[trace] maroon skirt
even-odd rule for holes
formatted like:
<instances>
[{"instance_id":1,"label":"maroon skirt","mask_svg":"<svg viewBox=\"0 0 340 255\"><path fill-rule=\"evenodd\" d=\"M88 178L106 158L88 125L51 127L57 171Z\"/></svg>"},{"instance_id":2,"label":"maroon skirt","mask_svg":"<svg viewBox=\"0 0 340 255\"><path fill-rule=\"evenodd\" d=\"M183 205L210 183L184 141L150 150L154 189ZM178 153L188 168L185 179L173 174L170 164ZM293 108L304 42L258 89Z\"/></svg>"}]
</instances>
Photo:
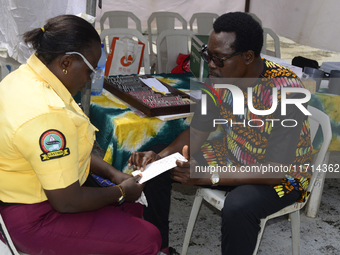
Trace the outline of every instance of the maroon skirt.
<instances>
[{"instance_id":1,"label":"maroon skirt","mask_svg":"<svg viewBox=\"0 0 340 255\"><path fill-rule=\"evenodd\" d=\"M72 214L64 213L60 213L54 210L47 201L38 204L4 206L0 206L0 211L8 230L15 245L19 251L30 254L52 254L56 255L99 254L120 254L124 255L129 254L157 254L160 249L161 243L161 237L159 231L155 226L141 218L143 213L143 206L138 203L124 203L123 206L107 206L98 210Z\"/></svg>"}]
</instances>

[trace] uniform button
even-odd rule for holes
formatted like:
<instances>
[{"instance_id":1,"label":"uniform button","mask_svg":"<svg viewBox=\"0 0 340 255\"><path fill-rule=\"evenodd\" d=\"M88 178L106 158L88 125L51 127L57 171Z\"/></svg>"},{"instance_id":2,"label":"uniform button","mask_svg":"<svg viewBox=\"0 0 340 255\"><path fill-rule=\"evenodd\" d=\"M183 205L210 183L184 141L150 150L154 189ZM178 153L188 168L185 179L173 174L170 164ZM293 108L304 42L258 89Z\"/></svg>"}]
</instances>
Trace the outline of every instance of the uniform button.
<instances>
[{"instance_id":1,"label":"uniform button","mask_svg":"<svg viewBox=\"0 0 340 255\"><path fill-rule=\"evenodd\" d=\"M47 84L47 88L50 88L49 84L48 86Z\"/></svg>"}]
</instances>

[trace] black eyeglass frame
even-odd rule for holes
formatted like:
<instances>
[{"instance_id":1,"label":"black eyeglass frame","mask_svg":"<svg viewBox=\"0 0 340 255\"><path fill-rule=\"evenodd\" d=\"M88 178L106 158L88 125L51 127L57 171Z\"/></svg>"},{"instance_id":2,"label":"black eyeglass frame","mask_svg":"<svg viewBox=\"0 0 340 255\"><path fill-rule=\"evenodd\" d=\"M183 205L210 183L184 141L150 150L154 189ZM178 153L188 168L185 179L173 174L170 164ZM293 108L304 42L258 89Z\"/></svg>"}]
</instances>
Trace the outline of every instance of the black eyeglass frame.
<instances>
[{"instance_id":1,"label":"black eyeglass frame","mask_svg":"<svg viewBox=\"0 0 340 255\"><path fill-rule=\"evenodd\" d=\"M212 60L216 66L220 67L220 68L224 67L224 61L225 61L233 57L241 54L243 52L235 52L229 55L224 57L212 56L207 53L207 45L202 45L202 50L201 48L200 54L203 60L207 63L208 63ZM216 62L217 59L220 62Z\"/></svg>"}]
</instances>

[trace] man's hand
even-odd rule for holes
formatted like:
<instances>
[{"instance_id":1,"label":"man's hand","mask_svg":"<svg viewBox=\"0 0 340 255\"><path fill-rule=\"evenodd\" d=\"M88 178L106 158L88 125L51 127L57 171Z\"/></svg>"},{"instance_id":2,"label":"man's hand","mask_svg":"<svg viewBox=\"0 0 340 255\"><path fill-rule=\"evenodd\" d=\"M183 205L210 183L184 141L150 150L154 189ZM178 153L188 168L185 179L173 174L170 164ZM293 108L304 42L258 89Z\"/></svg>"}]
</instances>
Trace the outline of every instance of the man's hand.
<instances>
[{"instance_id":1,"label":"man's hand","mask_svg":"<svg viewBox=\"0 0 340 255\"><path fill-rule=\"evenodd\" d=\"M142 171L145 169L146 165L151 163L161 158L159 155L152 151L148 151L146 152L132 152L132 153L128 161L128 166L133 166L133 167L141 170Z\"/></svg>"},{"instance_id":2,"label":"man's hand","mask_svg":"<svg viewBox=\"0 0 340 255\"><path fill-rule=\"evenodd\" d=\"M190 159L189 153L189 149L187 145L185 145L182 150L183 157L184 156L188 161L186 162L178 160L176 161L177 167L174 168L170 170L171 172L171 178L174 180L186 185L193 185L195 184L195 180L190 178L190 167L196 164L196 161L192 158Z\"/></svg>"}]
</instances>

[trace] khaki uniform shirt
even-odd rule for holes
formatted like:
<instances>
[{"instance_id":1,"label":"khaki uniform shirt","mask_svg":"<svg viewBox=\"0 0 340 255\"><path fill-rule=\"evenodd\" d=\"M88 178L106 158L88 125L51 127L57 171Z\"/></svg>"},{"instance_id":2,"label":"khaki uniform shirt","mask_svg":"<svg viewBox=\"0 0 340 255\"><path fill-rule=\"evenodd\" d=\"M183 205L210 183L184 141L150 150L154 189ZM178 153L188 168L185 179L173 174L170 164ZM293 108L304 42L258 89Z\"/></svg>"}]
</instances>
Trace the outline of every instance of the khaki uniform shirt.
<instances>
[{"instance_id":1,"label":"khaki uniform shirt","mask_svg":"<svg viewBox=\"0 0 340 255\"><path fill-rule=\"evenodd\" d=\"M90 155L95 138L96 129L79 107L67 89L53 73L33 54L28 60L26 64L10 74L0 83L0 201L11 203L35 203L47 200L44 189L49 190L64 188L79 180L80 186L84 183L89 173L90 161Z\"/></svg>"}]
</instances>

